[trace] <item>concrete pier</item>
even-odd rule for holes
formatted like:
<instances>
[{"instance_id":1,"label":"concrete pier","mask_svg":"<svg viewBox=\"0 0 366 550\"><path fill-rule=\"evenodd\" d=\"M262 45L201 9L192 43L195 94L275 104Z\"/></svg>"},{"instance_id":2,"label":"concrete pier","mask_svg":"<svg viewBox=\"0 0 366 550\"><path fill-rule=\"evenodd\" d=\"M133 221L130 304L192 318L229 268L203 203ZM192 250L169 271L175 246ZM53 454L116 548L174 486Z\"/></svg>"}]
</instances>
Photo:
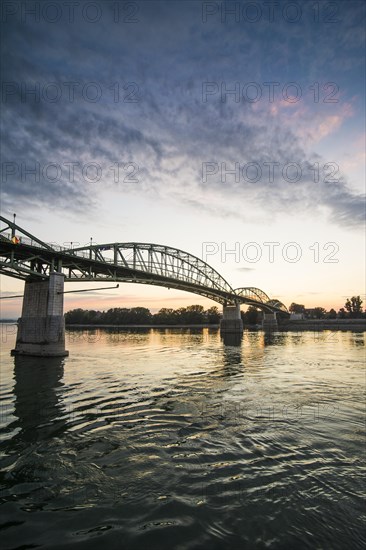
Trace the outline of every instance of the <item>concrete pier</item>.
<instances>
[{"instance_id":1,"label":"concrete pier","mask_svg":"<svg viewBox=\"0 0 366 550\"><path fill-rule=\"evenodd\" d=\"M21 355L51 357L59 357L68 355L68 351L65 350L65 325L63 313L63 303L64 275L60 273L52 272L47 280L41 281L34 280L26 281L25 286L22 311L22 315L18 322L18 329L15 349L10 353L13 355Z\"/></svg>"},{"instance_id":2,"label":"concrete pier","mask_svg":"<svg viewBox=\"0 0 366 550\"><path fill-rule=\"evenodd\" d=\"M223 317L220 323L220 332L225 344L232 345L239 345L243 334L243 323L241 317L240 304L231 305L223 306Z\"/></svg>"},{"instance_id":3,"label":"concrete pier","mask_svg":"<svg viewBox=\"0 0 366 550\"><path fill-rule=\"evenodd\" d=\"M263 315L262 324L262 328L266 330L275 330L278 328L278 324L277 320L276 313L268 313L264 312Z\"/></svg>"}]
</instances>

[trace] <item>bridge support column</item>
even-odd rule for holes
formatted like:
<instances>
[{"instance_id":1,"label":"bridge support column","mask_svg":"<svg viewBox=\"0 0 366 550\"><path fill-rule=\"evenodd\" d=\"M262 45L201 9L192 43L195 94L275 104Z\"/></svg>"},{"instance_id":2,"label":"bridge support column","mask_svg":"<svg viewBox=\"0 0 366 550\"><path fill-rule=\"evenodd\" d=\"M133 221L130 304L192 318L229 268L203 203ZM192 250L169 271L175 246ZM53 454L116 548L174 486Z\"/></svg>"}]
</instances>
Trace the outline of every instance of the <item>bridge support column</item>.
<instances>
[{"instance_id":1,"label":"bridge support column","mask_svg":"<svg viewBox=\"0 0 366 550\"><path fill-rule=\"evenodd\" d=\"M64 275L53 271L50 275L48 280L42 281L36 281L34 280L26 281L23 300L22 315L18 322L18 329L15 349L11 351L11 355L22 355L51 357L68 355L68 351L65 350L65 323L63 313L63 303Z\"/></svg>"},{"instance_id":2,"label":"bridge support column","mask_svg":"<svg viewBox=\"0 0 366 550\"><path fill-rule=\"evenodd\" d=\"M241 318L240 305L239 303L234 305L223 306L223 317L220 323L220 332L225 344L232 345L239 345L242 337L243 331L243 323Z\"/></svg>"},{"instance_id":3,"label":"bridge support column","mask_svg":"<svg viewBox=\"0 0 366 550\"><path fill-rule=\"evenodd\" d=\"M278 328L278 324L277 320L276 313L269 313L263 312L262 327L264 329L271 330L275 330Z\"/></svg>"}]
</instances>

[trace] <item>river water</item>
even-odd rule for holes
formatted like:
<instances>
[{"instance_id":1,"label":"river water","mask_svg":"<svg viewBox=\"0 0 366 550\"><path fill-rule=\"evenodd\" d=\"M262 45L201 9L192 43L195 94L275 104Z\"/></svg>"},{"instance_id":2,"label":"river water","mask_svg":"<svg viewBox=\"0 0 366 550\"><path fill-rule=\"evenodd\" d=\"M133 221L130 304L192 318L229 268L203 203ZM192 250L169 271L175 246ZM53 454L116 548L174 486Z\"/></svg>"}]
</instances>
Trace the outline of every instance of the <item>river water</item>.
<instances>
[{"instance_id":1,"label":"river water","mask_svg":"<svg viewBox=\"0 0 366 550\"><path fill-rule=\"evenodd\" d=\"M11 358L9 352L15 341L14 327L3 325L1 353L1 537L3 549L27 548L134 549L310 549L364 548L366 544L365 521L365 333L345 332L262 333L245 331L241 347L224 346L217 330L202 329L90 330L67 331L67 347L71 355L65 359Z\"/></svg>"}]
</instances>

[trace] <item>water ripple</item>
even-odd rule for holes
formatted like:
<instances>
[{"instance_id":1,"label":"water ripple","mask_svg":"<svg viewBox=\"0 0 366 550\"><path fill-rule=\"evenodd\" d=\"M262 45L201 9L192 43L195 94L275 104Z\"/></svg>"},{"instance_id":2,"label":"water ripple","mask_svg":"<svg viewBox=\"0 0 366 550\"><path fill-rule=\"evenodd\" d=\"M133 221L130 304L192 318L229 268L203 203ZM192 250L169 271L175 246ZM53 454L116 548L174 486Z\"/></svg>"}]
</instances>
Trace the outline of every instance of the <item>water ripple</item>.
<instances>
[{"instance_id":1,"label":"water ripple","mask_svg":"<svg viewBox=\"0 0 366 550\"><path fill-rule=\"evenodd\" d=\"M365 461L364 445L365 435L363 340L353 333L336 333L340 340L335 357L332 341L315 342L312 333L278 335L272 343L265 344L262 333L245 333L241 348L224 348L216 332L154 331L117 334L99 332L95 343L80 347L77 337L69 345L71 357L63 361L6 357L2 377L1 475L2 535L5 549L20 547L71 548L117 548L138 549L147 547L163 549L284 548L363 548L366 543L364 527Z\"/></svg>"}]
</instances>

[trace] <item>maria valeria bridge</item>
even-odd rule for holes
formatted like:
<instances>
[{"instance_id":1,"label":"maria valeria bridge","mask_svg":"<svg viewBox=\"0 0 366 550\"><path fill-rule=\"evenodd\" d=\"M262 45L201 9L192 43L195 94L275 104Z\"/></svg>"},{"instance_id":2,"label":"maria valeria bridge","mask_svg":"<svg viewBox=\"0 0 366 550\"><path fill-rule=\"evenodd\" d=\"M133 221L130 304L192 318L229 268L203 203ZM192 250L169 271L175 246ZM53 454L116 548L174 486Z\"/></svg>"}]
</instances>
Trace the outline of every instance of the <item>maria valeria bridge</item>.
<instances>
[{"instance_id":1,"label":"maria valeria bridge","mask_svg":"<svg viewBox=\"0 0 366 550\"><path fill-rule=\"evenodd\" d=\"M64 289L64 282L122 282L154 285L186 291L202 295L223 305L223 316L220 326L221 333L237 336L242 334L243 328L240 312L240 304L253 305L264 312L264 324L277 325L277 315L288 315L287 309L278 299L271 299L260 288L246 287L235 289L214 269L202 260L184 251L167 246L149 243L138 243L134 242L122 243L91 244L77 248L67 248L44 242L17 225L12 221L0 216L0 220L4 226L0 230L0 274L24 280L25 286L21 318L19 319L16 346L12 353L17 354L41 356L60 356L69 354L65 349L65 325L63 313Z\"/></svg>"}]
</instances>

